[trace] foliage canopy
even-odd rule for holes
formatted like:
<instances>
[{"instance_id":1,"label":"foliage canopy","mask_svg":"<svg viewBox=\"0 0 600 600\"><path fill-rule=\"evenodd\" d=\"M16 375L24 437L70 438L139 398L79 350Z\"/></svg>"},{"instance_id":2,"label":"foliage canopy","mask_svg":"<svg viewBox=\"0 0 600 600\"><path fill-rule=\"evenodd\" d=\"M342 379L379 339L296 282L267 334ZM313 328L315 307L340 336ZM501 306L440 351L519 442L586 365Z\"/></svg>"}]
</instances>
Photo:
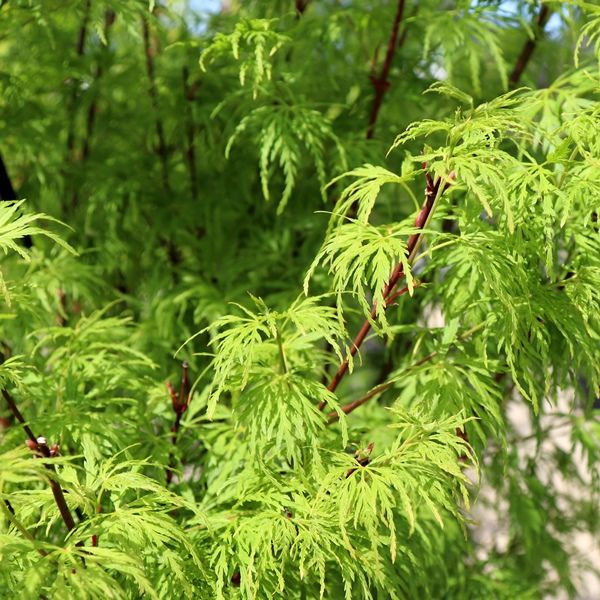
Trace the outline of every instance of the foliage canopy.
<instances>
[{"instance_id":1,"label":"foliage canopy","mask_svg":"<svg viewBox=\"0 0 600 600\"><path fill-rule=\"evenodd\" d=\"M210 13L194 2L10 0L0 3L0 292L0 389L0 596L10 598L507 598L575 597L596 565L573 544L576 536L599 534L600 388L600 8L589 1L409 0L263 0L233 1Z\"/></svg>"}]
</instances>

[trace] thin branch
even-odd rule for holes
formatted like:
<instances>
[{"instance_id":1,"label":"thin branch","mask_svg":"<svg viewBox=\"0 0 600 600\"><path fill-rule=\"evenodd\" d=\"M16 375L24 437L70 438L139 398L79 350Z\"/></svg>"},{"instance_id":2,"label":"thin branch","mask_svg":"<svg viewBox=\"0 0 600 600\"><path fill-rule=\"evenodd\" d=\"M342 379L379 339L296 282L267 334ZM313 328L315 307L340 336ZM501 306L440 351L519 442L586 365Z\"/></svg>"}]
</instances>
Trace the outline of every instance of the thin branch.
<instances>
[{"instance_id":1,"label":"thin branch","mask_svg":"<svg viewBox=\"0 0 600 600\"><path fill-rule=\"evenodd\" d=\"M434 359L439 353L439 351L433 351L407 367L397 376L390 380L385 381L377 385L370 390L363 396L341 407L343 414L349 414L372 398L383 393L393 386L393 384L408 372ZM469 329L459 336L458 340L464 340L471 336L485 326L485 320L477 325ZM338 412L333 411L328 414L328 424L336 422L339 418Z\"/></svg>"},{"instance_id":2,"label":"thin branch","mask_svg":"<svg viewBox=\"0 0 600 600\"><path fill-rule=\"evenodd\" d=\"M78 56L82 56L84 52L85 47L85 43L87 35L87 25L89 20L91 8L91 0L86 0L84 16L80 29L76 48Z\"/></svg>"},{"instance_id":3,"label":"thin branch","mask_svg":"<svg viewBox=\"0 0 600 600\"><path fill-rule=\"evenodd\" d=\"M389 88L389 84L388 77L396 48L401 47L406 38L407 30L405 27L402 35L398 41L399 29L403 15L404 10L405 0L399 0L397 11L394 20L387 46L386 54L379 75L375 75L375 67L379 54L379 46L376 47L371 64L371 73L370 78L375 91L375 95L369 117L366 135L366 139L373 139L376 124L383 100L384 95ZM348 215L353 218L356 216L357 206L355 201L351 206Z\"/></svg>"},{"instance_id":4,"label":"thin branch","mask_svg":"<svg viewBox=\"0 0 600 600\"><path fill-rule=\"evenodd\" d=\"M398 33L404 10L405 0L399 0L398 8L395 17L387 47L386 55L379 76L375 76L375 67L379 53L379 46L376 47L371 66L371 81L375 90L375 96L369 118L366 138L370 140L373 136L375 127L385 92L389 87L388 76L395 50L397 46L401 48L406 38L407 31L406 27L399 41L398 40ZM364 323L355 341L362 343L371 326L364 328L368 323ZM329 365L326 364L323 373L322 382L324 385L329 377ZM348 215L351 217L355 217L357 209L356 203L352 203ZM327 342L324 349L326 353L331 353L333 348L329 342ZM356 353L357 349L354 344L351 349L352 356ZM318 405L321 411L325 405L323 401ZM300 0L305 5L309 0ZM344 373L347 368L347 362L344 368Z\"/></svg>"},{"instance_id":5,"label":"thin branch","mask_svg":"<svg viewBox=\"0 0 600 600\"><path fill-rule=\"evenodd\" d=\"M551 14L551 10L547 4L543 4L537 17L533 29L534 33L533 38L529 38L525 43L518 57L513 70L509 78L509 84L511 88L517 87L523 73L528 64L535 49L544 32L544 28Z\"/></svg>"},{"instance_id":6,"label":"thin branch","mask_svg":"<svg viewBox=\"0 0 600 600\"><path fill-rule=\"evenodd\" d=\"M185 360L182 364L182 375L179 393L178 395L169 381L167 385L170 395L173 409L175 413L175 420L171 430L172 436L171 441L174 448L177 444L177 439L181 421L183 415L186 411L189 405L190 397L190 390L188 373L189 363ZM174 475L175 460L172 452L171 454L168 467L166 473L166 481L167 485L171 483Z\"/></svg>"},{"instance_id":7,"label":"thin branch","mask_svg":"<svg viewBox=\"0 0 600 600\"><path fill-rule=\"evenodd\" d=\"M142 16L142 30L147 74L149 85L148 92L153 110L155 114L155 127L158 143L156 150L161 164L163 185L164 191L168 193L170 189L168 174L168 151L165 136L163 123L161 118L156 80L154 56L156 52L151 44L149 19L145 16Z\"/></svg>"},{"instance_id":8,"label":"thin branch","mask_svg":"<svg viewBox=\"0 0 600 600\"><path fill-rule=\"evenodd\" d=\"M15 418L22 424L23 428L29 439L27 444L31 449L36 451L45 458L52 458L54 455L43 437L38 438L35 436L18 408L14 399L6 389L2 389L2 394ZM56 503L62 518L69 532L74 529L75 523L61 487L55 479L56 473L55 465L51 463L45 463L45 467L53 474L49 477L49 483Z\"/></svg>"},{"instance_id":9,"label":"thin branch","mask_svg":"<svg viewBox=\"0 0 600 600\"><path fill-rule=\"evenodd\" d=\"M298 15L302 15L305 11L308 5L309 1L310 0L295 0L295 8Z\"/></svg>"},{"instance_id":10,"label":"thin branch","mask_svg":"<svg viewBox=\"0 0 600 600\"><path fill-rule=\"evenodd\" d=\"M23 416L17 406L14 400L7 390L3 389L2 394L7 403L10 410L15 418L22 424L23 428L29 439L32 442L37 446L37 438L33 433L31 429L27 424Z\"/></svg>"},{"instance_id":11,"label":"thin branch","mask_svg":"<svg viewBox=\"0 0 600 600\"><path fill-rule=\"evenodd\" d=\"M370 139L373 137L376 124L383 99L385 93L389 87L388 77L391 66L398 41L398 34L404 11L405 0L399 0L397 10L388 42L386 54L382 67L378 76L371 74L371 79L375 92L375 96L370 113L366 138ZM403 36L399 42L404 43L405 36Z\"/></svg>"},{"instance_id":12,"label":"thin branch","mask_svg":"<svg viewBox=\"0 0 600 600\"><path fill-rule=\"evenodd\" d=\"M98 542L99 538L98 534L93 534L91 539L92 547L98 547ZM102 511L102 507L100 501L98 501L96 508L96 513L101 515Z\"/></svg>"},{"instance_id":13,"label":"thin branch","mask_svg":"<svg viewBox=\"0 0 600 600\"><path fill-rule=\"evenodd\" d=\"M423 230L429 222L436 204L441 196L451 184L453 180L453 173L444 183L441 177L434 182L428 173L427 176L426 199L415 221L415 227L420 230L410 236L407 243L407 259L409 263L413 261L423 236ZM334 392L348 370L350 361L359 349L371 328L373 320L377 313L377 304L373 303L369 317L364 322L352 343L349 353L343 361L327 387L328 391ZM398 262L392 273L388 282L383 291L382 295L385 301L385 309L389 306L397 296L403 294L404 290L396 294L395 289L400 280L404 277L404 267L402 262ZM324 408L325 402L321 401L319 405L320 411Z\"/></svg>"}]
</instances>

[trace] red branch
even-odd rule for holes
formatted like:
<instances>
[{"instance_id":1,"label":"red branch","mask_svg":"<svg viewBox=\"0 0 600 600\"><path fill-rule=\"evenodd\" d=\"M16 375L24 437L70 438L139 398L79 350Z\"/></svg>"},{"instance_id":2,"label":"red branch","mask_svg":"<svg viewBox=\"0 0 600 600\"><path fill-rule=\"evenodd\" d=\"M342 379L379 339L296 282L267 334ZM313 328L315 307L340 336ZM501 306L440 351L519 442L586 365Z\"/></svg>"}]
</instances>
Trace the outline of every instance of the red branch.
<instances>
[{"instance_id":1,"label":"red branch","mask_svg":"<svg viewBox=\"0 0 600 600\"><path fill-rule=\"evenodd\" d=\"M11 395L3 388L2 394L15 418L22 424L23 428L29 439L27 445L45 458L50 458L56 455L56 450L49 448L44 438L40 437L36 438L31 429L26 423L24 418ZM56 473L55 465L51 463L46 463L45 466L53 474L49 479L50 486L56 503L62 518L68 530L71 531L75 526L74 520L67 503L62 489L54 477Z\"/></svg>"},{"instance_id":2,"label":"red branch","mask_svg":"<svg viewBox=\"0 0 600 600\"><path fill-rule=\"evenodd\" d=\"M388 390L394 383L393 379L389 381L385 381L375 386L363 396L341 407L342 412L347 415L349 414L372 398ZM438 352L437 351L433 351L413 364L408 367L407 370L416 368L428 362L437 356ZM328 414L328 424L336 422L339 418L339 414L333 411ZM468 335L472 334L469 330Z\"/></svg>"},{"instance_id":3,"label":"red branch","mask_svg":"<svg viewBox=\"0 0 600 600\"><path fill-rule=\"evenodd\" d=\"M174 447L177 445L177 438L182 417L189 405L190 397L190 389L188 375L189 364L186 360L182 364L182 375L179 393L178 395L171 383L167 381L167 388L170 394L173 411L175 412L175 420L171 430L172 435L171 440ZM171 483L174 475L173 470L175 465L174 457L171 453L169 464L166 474L166 481L167 485Z\"/></svg>"},{"instance_id":4,"label":"red branch","mask_svg":"<svg viewBox=\"0 0 600 600\"><path fill-rule=\"evenodd\" d=\"M398 33L404 10L405 0L399 0L397 10L388 42L386 54L379 76L371 75L371 79L375 92L375 96L369 117L368 128L366 136L370 140L373 136L376 123L383 99L385 93L389 87L388 77L398 40Z\"/></svg>"},{"instance_id":5,"label":"red branch","mask_svg":"<svg viewBox=\"0 0 600 600\"><path fill-rule=\"evenodd\" d=\"M542 36L544 31L544 27L550 17L551 11L547 4L542 5L534 26L534 37L527 40L524 45L522 50L516 62L513 70L509 78L510 87L516 87L523 73L529 62L538 42Z\"/></svg>"},{"instance_id":6,"label":"red branch","mask_svg":"<svg viewBox=\"0 0 600 600\"><path fill-rule=\"evenodd\" d=\"M309 0L295 0L295 7L298 14L301 15L304 13L308 5Z\"/></svg>"},{"instance_id":7,"label":"red branch","mask_svg":"<svg viewBox=\"0 0 600 600\"><path fill-rule=\"evenodd\" d=\"M452 179L452 174L441 189L442 179L438 178L435 182L428 173L427 176L426 199L415 221L415 227L420 230L410 236L407 243L406 257L410 262L413 258L423 233L423 230L428 221L435 204L436 198L448 188ZM377 313L377 305L373 303L369 317L364 322L354 340L348 354L341 364L327 387L332 393L336 389L348 370L350 360L356 354L370 330L372 326L372 322ZM402 262L398 262L391 275L389 280L384 289L382 295L385 300L385 309L400 295L406 292L407 287L395 293L395 288L404 275L404 267ZM326 401L321 401L318 406L319 410L323 410Z\"/></svg>"}]
</instances>

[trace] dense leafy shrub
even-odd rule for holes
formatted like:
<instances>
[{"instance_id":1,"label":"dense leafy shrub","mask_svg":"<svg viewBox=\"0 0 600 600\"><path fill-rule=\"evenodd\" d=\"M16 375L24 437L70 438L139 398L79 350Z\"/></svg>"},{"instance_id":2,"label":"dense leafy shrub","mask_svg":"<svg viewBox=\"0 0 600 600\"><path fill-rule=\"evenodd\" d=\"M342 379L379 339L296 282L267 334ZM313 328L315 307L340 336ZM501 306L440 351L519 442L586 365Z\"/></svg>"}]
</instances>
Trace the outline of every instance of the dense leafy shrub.
<instances>
[{"instance_id":1,"label":"dense leafy shrub","mask_svg":"<svg viewBox=\"0 0 600 600\"><path fill-rule=\"evenodd\" d=\"M600 132L599 92L600 10L594 2L439 0L259 0L227 3L211 15L183 2L12 0L0 3L1 106L0 219L1 273L0 596L8 598L529 598L576 593L592 564L573 544L577 535L598 535L600 423L594 404L600 382Z\"/></svg>"}]
</instances>

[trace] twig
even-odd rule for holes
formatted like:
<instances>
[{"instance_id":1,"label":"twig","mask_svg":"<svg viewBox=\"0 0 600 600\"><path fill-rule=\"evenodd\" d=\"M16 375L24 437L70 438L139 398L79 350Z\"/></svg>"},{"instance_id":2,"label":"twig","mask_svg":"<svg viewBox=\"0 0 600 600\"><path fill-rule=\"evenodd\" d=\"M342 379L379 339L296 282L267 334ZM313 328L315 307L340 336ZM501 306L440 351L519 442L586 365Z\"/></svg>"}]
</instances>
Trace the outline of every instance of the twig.
<instances>
[{"instance_id":1,"label":"twig","mask_svg":"<svg viewBox=\"0 0 600 600\"><path fill-rule=\"evenodd\" d=\"M171 440L173 446L177 446L177 438L180 427L181 419L189 406L190 396L189 394L190 390L188 374L189 365L187 361L182 362L182 375L179 393L178 395L169 381L167 385L170 395L173 409L175 413L175 420L171 430L172 435ZM173 470L175 466L173 453L171 453L168 467L166 473L166 481L167 485L171 483L174 475Z\"/></svg>"},{"instance_id":2,"label":"twig","mask_svg":"<svg viewBox=\"0 0 600 600\"><path fill-rule=\"evenodd\" d=\"M377 307L375 303L371 306L370 317L366 319L358 333L353 341L352 345L348 354L344 360L327 388L330 391L334 391L347 371L351 359L356 354L372 326L372 320L376 317L377 311ZM386 308L396 299L408 291L408 286L396 292L388 298L384 295ZM319 410L323 410L326 402L323 399L318 406Z\"/></svg>"},{"instance_id":3,"label":"twig","mask_svg":"<svg viewBox=\"0 0 600 600\"><path fill-rule=\"evenodd\" d=\"M363 396L341 407L343 414L349 414L372 398L388 390L399 379L408 372L430 361L438 355L440 351L433 351L405 368L400 374L391 380L385 381L377 385L370 390ZM463 340L471 336L485 326L485 320L477 325L469 329L459 336L458 340ZM335 422L339 419L338 413L333 411L328 414L328 424Z\"/></svg>"},{"instance_id":4,"label":"twig","mask_svg":"<svg viewBox=\"0 0 600 600\"><path fill-rule=\"evenodd\" d=\"M396 48L402 46L406 38L407 29L405 29L398 42L398 33L404 10L405 0L399 0L398 6L397 10L388 42L385 58L380 71L379 75L375 75L375 67L379 53L379 46L376 47L371 64L371 70L370 79L375 91L375 95L369 117L366 135L366 139L372 139L374 135L375 127L384 96L389 87L388 77L394 55ZM357 206L357 201L351 205L348 215L353 218L356 216Z\"/></svg>"},{"instance_id":5,"label":"twig","mask_svg":"<svg viewBox=\"0 0 600 600\"><path fill-rule=\"evenodd\" d=\"M98 541L99 537L98 534L93 534L91 539L92 547L98 547ZM102 507L100 501L98 501L96 508L96 514L101 514L102 512Z\"/></svg>"},{"instance_id":6,"label":"twig","mask_svg":"<svg viewBox=\"0 0 600 600\"><path fill-rule=\"evenodd\" d=\"M305 11L308 5L309 1L310 0L295 0L295 8L298 15L302 15Z\"/></svg>"},{"instance_id":7,"label":"twig","mask_svg":"<svg viewBox=\"0 0 600 600\"><path fill-rule=\"evenodd\" d=\"M161 165L164 192L170 193L168 173L168 151L166 143L163 123L160 115L160 111L156 81L154 57L155 53L155 49L151 47L149 19L145 16L142 16L142 28L147 75L149 84L148 92L153 110L155 114L155 128L158 140L157 151Z\"/></svg>"},{"instance_id":8,"label":"twig","mask_svg":"<svg viewBox=\"0 0 600 600\"><path fill-rule=\"evenodd\" d=\"M28 446L33 450L37 451L45 458L51 458L55 455L47 445L45 438L35 436L22 415L17 406L15 401L6 389L2 389L2 394L15 418L22 424L23 428L29 439ZM61 487L55 479L56 471L54 464L50 463L45 463L45 467L53 473L49 478L50 486L56 503L66 527L70 531L74 529L75 523ZM83 545L80 541L77 545Z\"/></svg>"},{"instance_id":9,"label":"twig","mask_svg":"<svg viewBox=\"0 0 600 600\"><path fill-rule=\"evenodd\" d=\"M399 0L397 10L388 42L386 55L378 77L372 72L371 79L375 92L375 96L370 113L366 137L369 139L373 137L376 124L383 99L385 93L389 87L388 77L394 55L398 41L398 33L404 10L405 0ZM400 39L400 46L404 41L405 35Z\"/></svg>"},{"instance_id":10,"label":"twig","mask_svg":"<svg viewBox=\"0 0 600 600\"><path fill-rule=\"evenodd\" d=\"M399 0L398 8L395 17L387 47L386 55L379 76L375 76L375 67L379 53L379 46L376 47L371 66L371 81L375 90L375 96L369 118L366 138L370 140L373 136L376 123L383 99L385 93L389 87L389 83L387 79L396 47L401 47L405 40L406 36L407 30L405 29L399 41L398 36L399 28L403 15L405 0ZM299 14L305 10L308 0L296 0L296 8ZM329 377L329 366L327 363L324 368L322 379L322 383L325 384ZM357 206L356 202L351 205L348 214L351 217L356 216ZM333 346L327 341L324 350L325 354L330 354L333 350ZM352 357L357 350L353 344L351 351ZM322 410L325 404L323 401L319 405L319 409ZM365 336L368 332L370 327L363 332ZM298 8L301 4L302 9ZM359 332L358 338L362 332ZM346 364L344 372L348 365Z\"/></svg>"},{"instance_id":11,"label":"twig","mask_svg":"<svg viewBox=\"0 0 600 600\"><path fill-rule=\"evenodd\" d=\"M415 227L420 230L410 236L407 243L407 261L412 263L422 239L423 231L431 217L435 206L440 197L452 183L454 175L450 174L449 178L443 182L442 178L438 178L435 182L427 173L426 199L415 221ZM351 348L327 387L329 391L334 392L348 370L350 361L359 349L371 328L373 320L377 313L377 304L373 303L369 317L364 322L352 343ZM389 280L382 293L385 303L385 309L389 306L397 296L403 294L404 290L395 295L395 288L404 275L404 267L402 262L398 262L391 275ZM326 401L321 401L318 409L323 410Z\"/></svg>"},{"instance_id":12,"label":"twig","mask_svg":"<svg viewBox=\"0 0 600 600\"><path fill-rule=\"evenodd\" d=\"M534 36L526 41L519 56L518 57L513 70L509 78L509 83L512 88L516 87L523 73L529 62L537 44L543 35L545 26L550 16L551 10L547 4L543 4L537 17L534 26Z\"/></svg>"}]
</instances>

